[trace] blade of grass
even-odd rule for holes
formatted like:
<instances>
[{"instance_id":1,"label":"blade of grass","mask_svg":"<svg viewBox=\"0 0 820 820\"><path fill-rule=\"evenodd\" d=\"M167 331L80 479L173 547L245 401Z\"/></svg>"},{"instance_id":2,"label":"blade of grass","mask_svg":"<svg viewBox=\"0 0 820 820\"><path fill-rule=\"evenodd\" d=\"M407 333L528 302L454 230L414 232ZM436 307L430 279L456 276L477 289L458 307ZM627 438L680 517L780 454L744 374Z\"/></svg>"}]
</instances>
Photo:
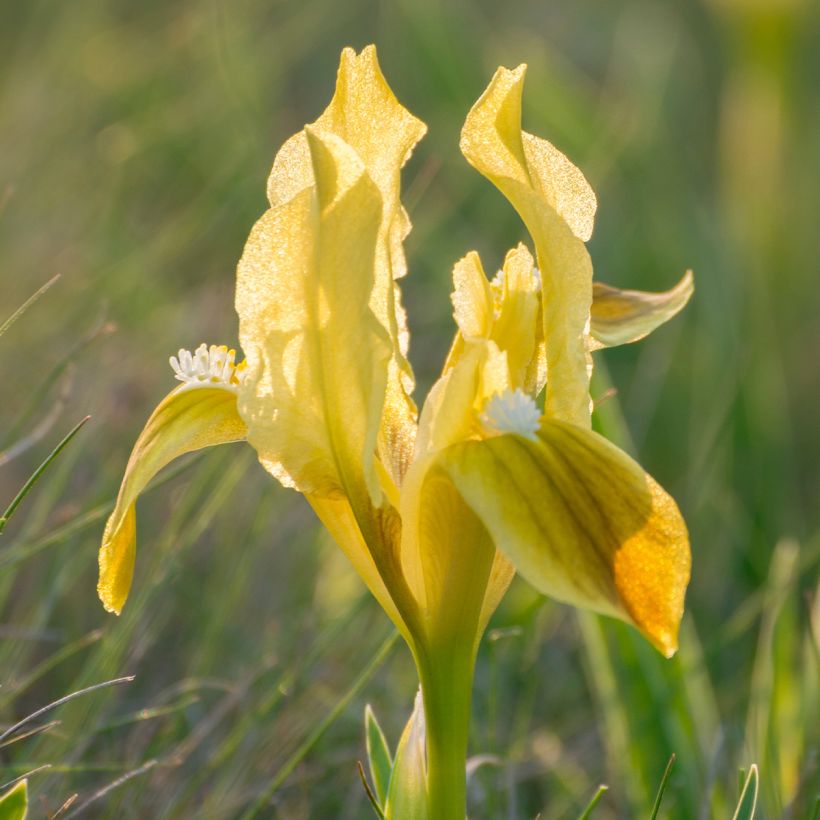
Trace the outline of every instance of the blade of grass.
<instances>
[{"instance_id":1,"label":"blade of grass","mask_svg":"<svg viewBox=\"0 0 820 820\"><path fill-rule=\"evenodd\" d=\"M660 783L649 820L656 820L668 782L673 767L677 756L673 753L670 757Z\"/></svg>"},{"instance_id":2,"label":"blade of grass","mask_svg":"<svg viewBox=\"0 0 820 820\"><path fill-rule=\"evenodd\" d=\"M30 730L10 738L0 743L0 749L4 748L18 742L37 735L48 731L52 728L60 724L60 720L54 720Z\"/></svg>"},{"instance_id":3,"label":"blade of grass","mask_svg":"<svg viewBox=\"0 0 820 820\"><path fill-rule=\"evenodd\" d=\"M113 679L92 685L76 691L69 694L52 702L30 714L7 729L0 736L0 742L3 741L23 726L47 712L83 695L96 691L100 689L125 683L131 683L136 677L132 675Z\"/></svg>"},{"instance_id":4,"label":"blade of grass","mask_svg":"<svg viewBox=\"0 0 820 820\"><path fill-rule=\"evenodd\" d=\"M752 764L741 793L737 807L733 816L733 820L751 820L754 816L756 809L758 793L758 771L757 764Z\"/></svg>"},{"instance_id":5,"label":"blade of grass","mask_svg":"<svg viewBox=\"0 0 820 820\"><path fill-rule=\"evenodd\" d=\"M85 424L90 420L91 416L86 416L65 436L44 461L35 471L22 487L0 518L0 533L2 533L6 524L20 504L51 464Z\"/></svg>"},{"instance_id":6,"label":"blade of grass","mask_svg":"<svg viewBox=\"0 0 820 820\"><path fill-rule=\"evenodd\" d=\"M578 819L579 820L588 820L593 810L598 804L609 787L601 783L598 787L595 793Z\"/></svg>"},{"instance_id":7,"label":"blade of grass","mask_svg":"<svg viewBox=\"0 0 820 820\"><path fill-rule=\"evenodd\" d=\"M397 642L399 633L393 632L379 647L366 667L329 713L325 716L285 763L281 767L269 784L249 809L241 815L240 820L249 820L260 815L276 791L346 708L350 702L366 683L374 672L383 663Z\"/></svg>"},{"instance_id":8,"label":"blade of grass","mask_svg":"<svg viewBox=\"0 0 820 820\"><path fill-rule=\"evenodd\" d=\"M0 327L0 336L1 338L17 320L43 295L60 279L61 274L56 274L27 299Z\"/></svg>"},{"instance_id":9,"label":"blade of grass","mask_svg":"<svg viewBox=\"0 0 820 820\"><path fill-rule=\"evenodd\" d=\"M385 816L374 793L369 784L361 761L357 761L357 770L363 787L367 797L374 811L378 817L383 818Z\"/></svg>"},{"instance_id":10,"label":"blade of grass","mask_svg":"<svg viewBox=\"0 0 820 820\"><path fill-rule=\"evenodd\" d=\"M134 778L151 770L158 764L158 760L150 760L139 767L128 772L97 791L87 800L64 815L66 819L78 816L88 808L99 800L106 796L114 790L128 782Z\"/></svg>"}]
</instances>

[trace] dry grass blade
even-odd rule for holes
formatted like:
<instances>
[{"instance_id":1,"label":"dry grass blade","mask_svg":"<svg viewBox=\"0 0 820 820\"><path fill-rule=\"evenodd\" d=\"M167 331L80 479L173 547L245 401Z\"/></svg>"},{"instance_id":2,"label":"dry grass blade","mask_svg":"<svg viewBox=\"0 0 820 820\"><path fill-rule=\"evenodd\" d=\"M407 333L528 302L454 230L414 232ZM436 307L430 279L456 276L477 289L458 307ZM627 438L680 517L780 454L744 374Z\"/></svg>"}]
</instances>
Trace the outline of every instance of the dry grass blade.
<instances>
[{"instance_id":1,"label":"dry grass blade","mask_svg":"<svg viewBox=\"0 0 820 820\"><path fill-rule=\"evenodd\" d=\"M63 815L66 819L76 817L87 809L99 800L106 796L114 790L138 776L147 772L158 765L158 761L152 759L139 767L127 773L108 784L94 793L91 797L69 812Z\"/></svg>"},{"instance_id":2,"label":"dry grass blade","mask_svg":"<svg viewBox=\"0 0 820 820\"><path fill-rule=\"evenodd\" d=\"M0 736L0 742L14 734L18 729L47 712L81 696L105 688L121 684L134 682L135 676L131 675L113 679L89 686L71 693L50 703L30 714L7 729Z\"/></svg>"},{"instance_id":3,"label":"dry grass blade","mask_svg":"<svg viewBox=\"0 0 820 820\"><path fill-rule=\"evenodd\" d=\"M35 774L52 768L52 764L44 764L33 769L29 770L9 781L1 785L0 786L0 792L2 792L18 783L19 782L26 779Z\"/></svg>"},{"instance_id":4,"label":"dry grass blade","mask_svg":"<svg viewBox=\"0 0 820 820\"><path fill-rule=\"evenodd\" d=\"M45 292L60 279L60 274L56 274L23 303L0 327L0 338Z\"/></svg>"},{"instance_id":5,"label":"dry grass blade","mask_svg":"<svg viewBox=\"0 0 820 820\"><path fill-rule=\"evenodd\" d=\"M52 728L60 724L60 720L54 720L30 730L10 738L0 743L0 749L4 748L26 739L48 731Z\"/></svg>"}]
</instances>

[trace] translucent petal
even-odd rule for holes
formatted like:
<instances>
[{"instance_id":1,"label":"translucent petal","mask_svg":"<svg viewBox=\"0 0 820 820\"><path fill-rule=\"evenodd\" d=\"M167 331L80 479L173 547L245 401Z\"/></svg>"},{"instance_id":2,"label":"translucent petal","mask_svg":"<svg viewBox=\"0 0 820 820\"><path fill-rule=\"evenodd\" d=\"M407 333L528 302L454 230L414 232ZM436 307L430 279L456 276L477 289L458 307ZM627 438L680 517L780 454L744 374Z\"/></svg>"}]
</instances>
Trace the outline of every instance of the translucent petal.
<instances>
[{"instance_id":1,"label":"translucent petal","mask_svg":"<svg viewBox=\"0 0 820 820\"><path fill-rule=\"evenodd\" d=\"M550 143L521 131L521 98L525 67L521 66L512 71L500 67L487 89L469 113L461 135L461 150L470 163L497 186L519 213L535 243L542 279L543 329L549 373L546 396L546 413L553 417L588 427L590 422L589 379L591 368L587 337L592 297L592 266L583 242L591 232L595 206L594 195L580 172Z\"/></svg>"},{"instance_id":2,"label":"translucent petal","mask_svg":"<svg viewBox=\"0 0 820 820\"><path fill-rule=\"evenodd\" d=\"M416 458L459 441L480 436L482 432L478 414L488 397L508 390L510 382L506 355L493 342L475 338L466 342L464 353L454 366L445 372L430 390L422 410L416 444Z\"/></svg>"},{"instance_id":3,"label":"translucent petal","mask_svg":"<svg viewBox=\"0 0 820 820\"><path fill-rule=\"evenodd\" d=\"M165 466L179 456L205 447L245 439L246 428L237 411L237 396L234 390L218 387L194 387L184 386L170 393L153 412L132 450L114 509L106 524L99 555L99 571L98 594L106 609L119 614L128 596L133 576L136 546L136 525L135 506L137 498L153 477Z\"/></svg>"},{"instance_id":4,"label":"translucent petal","mask_svg":"<svg viewBox=\"0 0 820 820\"><path fill-rule=\"evenodd\" d=\"M266 468L284 484L305 493L348 496L358 516L382 497L373 461L392 349L388 332L369 304L376 284L375 256L382 215L382 196L354 150L335 135L306 129L315 184L265 214L253 228L238 267L236 305L240 320L240 339L249 363L238 407L248 426L248 438Z\"/></svg>"},{"instance_id":5,"label":"translucent petal","mask_svg":"<svg viewBox=\"0 0 820 820\"><path fill-rule=\"evenodd\" d=\"M536 353L536 335L539 306L538 282L534 273L534 264L531 254L523 244L507 253L502 271L503 275L503 288L498 314L490 337L501 350L506 352L510 375L510 385L514 388L525 387L529 368Z\"/></svg>"},{"instance_id":6,"label":"translucent petal","mask_svg":"<svg viewBox=\"0 0 820 820\"><path fill-rule=\"evenodd\" d=\"M378 438L379 454L398 484L406 468L415 437L416 407L409 397L414 385L412 370L407 358L409 336L399 290L393 281L406 274L406 265L402 243L410 229L410 221L400 202L400 170L425 132L426 126L401 106L382 75L374 45L357 54L348 47L342 52L334 97L325 111L314 124L315 129L338 136L353 148L382 195L383 207L376 252L375 280L370 299L371 308L389 334L393 348L387 383L381 432ZM277 155L268 183L268 194L272 207L284 203L312 184L312 167L304 130L288 140Z\"/></svg>"},{"instance_id":7,"label":"translucent petal","mask_svg":"<svg viewBox=\"0 0 820 820\"><path fill-rule=\"evenodd\" d=\"M443 471L522 576L542 592L564 602L621 618L636 625L659 650L669 657L676 651L678 630L691 564L687 530L673 499L627 455L595 433L573 425L546 420L535 442L512 435L459 444L438 453L436 469Z\"/></svg>"},{"instance_id":8,"label":"translucent petal","mask_svg":"<svg viewBox=\"0 0 820 820\"><path fill-rule=\"evenodd\" d=\"M672 318L684 308L694 292L694 284L691 271L687 271L678 284L670 290L658 293L619 289L599 282L594 283L591 317L592 350L638 341Z\"/></svg>"}]
</instances>

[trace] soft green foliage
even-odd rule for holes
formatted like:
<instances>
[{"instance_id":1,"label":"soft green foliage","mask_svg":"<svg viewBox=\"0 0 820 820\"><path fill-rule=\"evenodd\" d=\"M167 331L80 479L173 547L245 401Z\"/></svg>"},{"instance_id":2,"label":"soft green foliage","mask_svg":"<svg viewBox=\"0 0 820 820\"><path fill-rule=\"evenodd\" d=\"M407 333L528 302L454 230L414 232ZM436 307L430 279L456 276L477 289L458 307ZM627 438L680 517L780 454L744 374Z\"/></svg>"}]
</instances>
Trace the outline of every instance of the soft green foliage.
<instances>
[{"instance_id":1,"label":"soft green foliage","mask_svg":"<svg viewBox=\"0 0 820 820\"><path fill-rule=\"evenodd\" d=\"M595 399L618 387L596 412L595 425L632 453L677 498L692 532L693 573L679 655L669 663L625 627L573 613L514 583L479 651L471 754L497 754L503 765L481 767L470 779L471 820L578 817L601 781L610 785L591 818L648 817L669 755L677 754L659 816L730 818L738 802L737 769L760 765L757 817L810 817L816 806L820 736L818 651L820 534L817 236L820 116L814 78L820 75L818 3L647 3L642 0L499 4L490 0L126 2L7 2L0 42L0 324L58 271L62 277L0 337L0 508L6 506L70 427L88 413L94 418L52 464L0 535L0 720L8 726L43 705L94 684L133 672L136 681L69 701L30 728L48 728L2 749L2 784L50 762L29 780L37 805L54 812L75 792L83 802L114 784L89 810L101 818L184 817L362 818L371 812L353 766L366 755L360 715L370 701L395 744L417 683L405 651L383 652L390 626L297 498L275 488L247 450L208 453L161 475L142 501L136 592L121 618L106 615L95 602L96 549L132 444L149 411L174 383L166 358L184 344L231 342L234 268L249 228L264 207L264 182L276 146L327 104L340 47L374 42L399 99L431 125L404 174L413 229L407 243L411 273L404 282L420 396L436 375L454 328L447 307L451 266L477 238L489 271L524 234L513 212L456 153L463 116L497 65L530 62L526 127L549 138L587 173L602 203L590 249L601 280L652 290L669 287L691 266L698 290L687 310L645 344L596 353Z\"/></svg>"},{"instance_id":2,"label":"soft green foliage","mask_svg":"<svg viewBox=\"0 0 820 820\"><path fill-rule=\"evenodd\" d=\"M9 789L4 793L0 795L0 820L25 820L27 815L28 803L28 799L27 780L22 780Z\"/></svg>"},{"instance_id":3,"label":"soft green foliage","mask_svg":"<svg viewBox=\"0 0 820 820\"><path fill-rule=\"evenodd\" d=\"M390 751L383 732L369 703L365 710L366 749L370 774L377 799L381 807L385 806L393 763Z\"/></svg>"},{"instance_id":4,"label":"soft green foliage","mask_svg":"<svg viewBox=\"0 0 820 820\"><path fill-rule=\"evenodd\" d=\"M733 820L753 820L756 810L758 795L758 769L756 765L752 765L745 780L738 804L733 816Z\"/></svg>"}]
</instances>

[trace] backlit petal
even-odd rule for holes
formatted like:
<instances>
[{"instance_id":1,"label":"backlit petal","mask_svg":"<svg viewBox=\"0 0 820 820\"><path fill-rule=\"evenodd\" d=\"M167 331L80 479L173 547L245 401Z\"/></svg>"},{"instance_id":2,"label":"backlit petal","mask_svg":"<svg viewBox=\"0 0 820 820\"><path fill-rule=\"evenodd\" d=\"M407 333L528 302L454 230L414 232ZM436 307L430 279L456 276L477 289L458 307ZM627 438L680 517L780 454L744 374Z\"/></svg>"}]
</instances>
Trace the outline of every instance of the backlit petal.
<instances>
[{"instance_id":1,"label":"backlit petal","mask_svg":"<svg viewBox=\"0 0 820 820\"><path fill-rule=\"evenodd\" d=\"M662 653L670 657L677 648L677 636L690 569L690 554L686 527L673 499L627 455L594 432L558 421L545 421L536 441L512 435L459 444L437 454L437 468L446 472L464 499L523 577L544 593L568 603L624 619L636 625Z\"/></svg>"},{"instance_id":2,"label":"backlit petal","mask_svg":"<svg viewBox=\"0 0 820 820\"><path fill-rule=\"evenodd\" d=\"M416 420L416 408L409 396L414 384L412 370L407 359L408 336L400 291L393 281L405 275L407 269L403 249L403 241L410 229L410 221L400 202L400 171L427 128L399 103L383 77L374 46L367 46L359 55L348 47L342 52L334 97L328 107L314 124L317 130L335 135L351 146L363 163L369 176L381 192L383 207L376 250L375 277L370 297L370 307L388 333L392 343L392 359L389 367L381 430L377 441L380 455L398 484L412 454ZM276 157L268 183L268 198L274 207L291 199L300 191L312 185L312 167L306 134L302 131L287 141Z\"/></svg>"},{"instance_id":3,"label":"backlit petal","mask_svg":"<svg viewBox=\"0 0 820 820\"><path fill-rule=\"evenodd\" d=\"M240 395L239 410L248 425L248 437L264 466L286 486L321 495L346 494L358 516L371 503L380 504L381 491L373 462L392 347L387 331L369 304L376 284L375 260L382 215L382 196L353 148L332 134L306 129L315 184L265 214L253 228L238 267L236 305L240 320L240 339L248 361L247 377Z\"/></svg>"},{"instance_id":4,"label":"backlit petal","mask_svg":"<svg viewBox=\"0 0 820 820\"><path fill-rule=\"evenodd\" d=\"M483 407L487 398L508 389L510 384L507 357L493 342L475 338L465 342L465 352L452 368L447 370L432 387L423 406L416 443L416 458L462 440L479 437L482 433L478 413Z\"/></svg>"},{"instance_id":5,"label":"backlit petal","mask_svg":"<svg viewBox=\"0 0 820 820\"><path fill-rule=\"evenodd\" d=\"M672 318L686 306L694 291L692 272L688 270L678 284L670 290L660 293L621 289L597 282L593 284L593 300L591 312L591 323L592 349L600 349L638 341Z\"/></svg>"},{"instance_id":6,"label":"backlit petal","mask_svg":"<svg viewBox=\"0 0 820 820\"><path fill-rule=\"evenodd\" d=\"M152 414L133 448L119 492L115 507L106 524L99 555L99 571L98 594L106 609L119 614L128 596L133 576L136 542L136 525L135 506L137 498L153 477L165 466L177 457L205 447L245 439L246 428L237 411L237 396L234 390L217 387L191 387L186 385L175 390L162 401Z\"/></svg>"},{"instance_id":7,"label":"backlit petal","mask_svg":"<svg viewBox=\"0 0 820 820\"><path fill-rule=\"evenodd\" d=\"M521 99L525 66L513 70L499 69L487 89L469 113L462 132L461 147L463 154L476 169L493 182L517 210L534 240L543 284L543 329L549 374L546 396L546 411L549 416L588 427L590 422L589 379L591 368L587 337L592 297L592 267L584 242L591 233L596 199L583 175L565 157L546 141L521 131Z\"/></svg>"}]
</instances>

